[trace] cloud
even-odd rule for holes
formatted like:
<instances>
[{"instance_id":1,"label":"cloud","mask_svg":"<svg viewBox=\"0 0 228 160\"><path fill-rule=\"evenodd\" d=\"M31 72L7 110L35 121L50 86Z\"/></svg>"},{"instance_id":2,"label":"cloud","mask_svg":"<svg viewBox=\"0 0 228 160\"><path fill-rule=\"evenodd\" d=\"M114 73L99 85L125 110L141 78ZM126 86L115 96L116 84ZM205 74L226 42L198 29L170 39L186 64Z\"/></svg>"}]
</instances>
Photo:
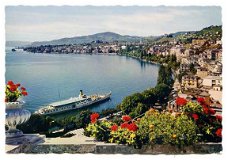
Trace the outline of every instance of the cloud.
<instances>
[{"instance_id":1,"label":"cloud","mask_svg":"<svg viewBox=\"0 0 228 160\"><path fill-rule=\"evenodd\" d=\"M14 7L6 7L6 40L27 40L31 41L44 40L48 40L66 37L70 37L82 35L87 35L107 31L115 32L126 35L137 35L141 36L158 35L173 32L187 30L197 30L210 25L221 25L221 8L217 7L166 7L162 6L158 7L114 7L94 7L90 6L84 7L73 7L68 6L56 7L55 6L49 7L29 7L18 6Z\"/></svg>"}]
</instances>

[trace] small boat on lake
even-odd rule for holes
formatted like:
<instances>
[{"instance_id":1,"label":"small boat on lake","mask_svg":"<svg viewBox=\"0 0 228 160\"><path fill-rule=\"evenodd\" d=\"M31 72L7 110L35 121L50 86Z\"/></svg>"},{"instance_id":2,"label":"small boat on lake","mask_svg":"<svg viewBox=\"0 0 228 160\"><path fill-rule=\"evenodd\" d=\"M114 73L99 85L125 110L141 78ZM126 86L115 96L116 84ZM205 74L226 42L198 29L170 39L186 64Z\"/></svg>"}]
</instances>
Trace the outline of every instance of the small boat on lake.
<instances>
[{"instance_id":1,"label":"small boat on lake","mask_svg":"<svg viewBox=\"0 0 228 160\"><path fill-rule=\"evenodd\" d=\"M106 94L96 94L88 96L84 94L82 90L80 90L80 93L78 97L72 97L68 99L51 103L50 104L46 106L42 106L39 110L35 112L36 114L47 115L59 113L63 112L77 109L92 105L110 99L111 93L112 92L110 92Z\"/></svg>"}]
</instances>

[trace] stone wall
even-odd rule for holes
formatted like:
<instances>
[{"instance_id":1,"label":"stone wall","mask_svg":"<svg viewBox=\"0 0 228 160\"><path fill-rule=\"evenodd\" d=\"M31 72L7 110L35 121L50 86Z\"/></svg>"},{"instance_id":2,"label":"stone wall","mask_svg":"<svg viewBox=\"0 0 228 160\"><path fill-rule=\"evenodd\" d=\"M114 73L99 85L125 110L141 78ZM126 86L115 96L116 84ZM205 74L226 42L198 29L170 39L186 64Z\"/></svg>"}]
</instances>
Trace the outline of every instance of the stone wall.
<instances>
[{"instance_id":1,"label":"stone wall","mask_svg":"<svg viewBox=\"0 0 228 160\"><path fill-rule=\"evenodd\" d=\"M33 145L27 146L23 151L23 147L22 146L20 150L16 150L13 152L9 152L12 153L20 153L39 154L43 154L54 153L58 154L67 153L73 154L77 153L86 154L84 153L105 154L203 154L220 153L222 150L222 144L218 143L205 143L201 144L198 144L190 146L179 148L175 146L167 145L146 145L144 146L140 149L136 149L132 146L118 145L105 145L87 144L75 145L71 144L67 145L57 145L45 144Z\"/></svg>"}]
</instances>

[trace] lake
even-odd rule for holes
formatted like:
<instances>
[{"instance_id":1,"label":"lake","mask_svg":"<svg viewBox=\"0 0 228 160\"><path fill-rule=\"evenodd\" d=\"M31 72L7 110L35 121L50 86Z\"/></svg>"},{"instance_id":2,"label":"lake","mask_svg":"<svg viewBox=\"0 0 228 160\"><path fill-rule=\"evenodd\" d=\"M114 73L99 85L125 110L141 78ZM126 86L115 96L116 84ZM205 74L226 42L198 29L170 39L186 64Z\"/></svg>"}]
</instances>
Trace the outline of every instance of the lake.
<instances>
[{"instance_id":1,"label":"lake","mask_svg":"<svg viewBox=\"0 0 228 160\"><path fill-rule=\"evenodd\" d=\"M23 106L32 112L33 112L39 109L43 105L48 104L52 102L70 98L71 97L78 96L80 88L88 95L96 93L105 93L111 91L112 93L111 100L88 108L95 112L97 112L109 108L113 108L122 101L123 98L133 93L142 91L148 88L155 86L157 80L159 65L152 64L140 61L129 57L114 55L95 55L73 54L36 54L20 51L12 52L9 48L6 51L6 75L5 73L6 82L12 79L15 83L19 83L26 88L28 92L28 96L23 98L27 103ZM74 114L78 111L74 111L66 114Z\"/></svg>"}]
</instances>

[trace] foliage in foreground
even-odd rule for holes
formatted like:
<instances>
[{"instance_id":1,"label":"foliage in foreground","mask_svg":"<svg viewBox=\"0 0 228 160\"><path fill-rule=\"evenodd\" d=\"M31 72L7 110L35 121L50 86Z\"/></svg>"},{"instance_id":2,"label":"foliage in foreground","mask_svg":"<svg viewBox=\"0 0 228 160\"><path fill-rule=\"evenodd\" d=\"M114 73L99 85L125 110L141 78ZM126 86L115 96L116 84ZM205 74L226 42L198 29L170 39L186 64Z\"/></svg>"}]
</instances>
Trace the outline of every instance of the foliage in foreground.
<instances>
[{"instance_id":1,"label":"foliage in foreground","mask_svg":"<svg viewBox=\"0 0 228 160\"><path fill-rule=\"evenodd\" d=\"M182 108L183 112L190 117L191 117L197 126L197 132L200 136L200 141L209 142L221 142L222 140L222 116L218 115L215 116L216 111L208 106L204 99L199 97L197 100L199 102L187 102Z\"/></svg>"},{"instance_id":2,"label":"foliage in foreground","mask_svg":"<svg viewBox=\"0 0 228 160\"><path fill-rule=\"evenodd\" d=\"M203 98L198 98L197 101L199 102L189 102L183 98L176 98L176 104L180 106L183 112L179 114L174 114L164 111L160 112L154 109L150 109L146 112L142 118L132 119L127 115L122 116L122 119L118 121L100 121L96 118L91 119L91 123L85 128L85 134L88 136L92 136L99 140L106 142L112 143L125 144L132 145L136 147L140 147L146 144L167 144L174 145L180 147L193 144L199 142L221 142L222 138L222 117L218 115L214 116L216 112L208 106ZM98 114L92 114L91 117L95 117L93 116Z\"/></svg>"},{"instance_id":3,"label":"foliage in foreground","mask_svg":"<svg viewBox=\"0 0 228 160\"><path fill-rule=\"evenodd\" d=\"M196 134L197 126L187 115L183 114L177 117L175 117L169 113L165 112L161 113L156 110L150 109L141 119L133 120L129 119L124 121L124 117L119 125L110 121L98 121L95 123L90 123L85 130L85 135L94 137L99 140L112 143L125 144L132 145L136 147L140 147L144 144L168 144L180 146L193 144L193 143L197 142L197 138Z\"/></svg>"},{"instance_id":4,"label":"foliage in foreground","mask_svg":"<svg viewBox=\"0 0 228 160\"><path fill-rule=\"evenodd\" d=\"M175 117L169 113L165 112L164 113L160 113L157 111L152 109L147 112L145 116L140 120L138 133L141 139L145 144L148 140L151 144L169 144L181 146L182 145L189 145L194 143L197 142L196 130L197 128L196 124L186 115L184 114L178 115L180 116Z\"/></svg>"}]
</instances>

